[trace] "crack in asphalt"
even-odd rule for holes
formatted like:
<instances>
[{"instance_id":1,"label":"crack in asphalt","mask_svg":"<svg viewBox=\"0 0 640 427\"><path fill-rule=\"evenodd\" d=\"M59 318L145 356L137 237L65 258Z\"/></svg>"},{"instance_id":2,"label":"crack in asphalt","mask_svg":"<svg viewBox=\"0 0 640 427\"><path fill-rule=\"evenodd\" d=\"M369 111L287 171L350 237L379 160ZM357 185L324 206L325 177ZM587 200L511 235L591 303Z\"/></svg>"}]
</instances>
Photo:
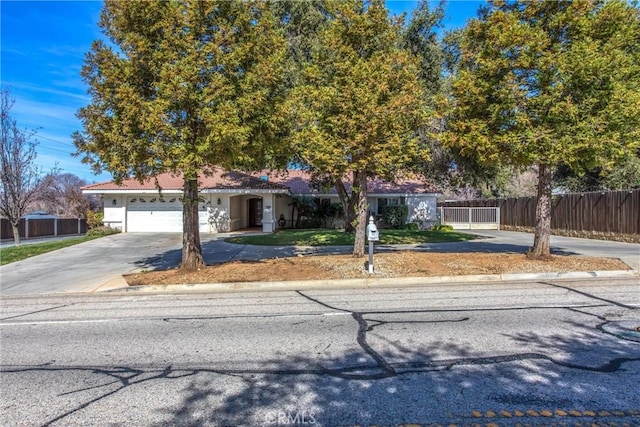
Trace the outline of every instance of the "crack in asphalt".
<instances>
[{"instance_id":1,"label":"crack in asphalt","mask_svg":"<svg viewBox=\"0 0 640 427\"><path fill-rule=\"evenodd\" d=\"M623 308L633 310L640 310L640 307L631 306L612 300L607 299L590 294L570 287L552 283L540 281L538 283L552 287L559 288L585 296L589 298L604 302Z\"/></svg>"},{"instance_id":2,"label":"crack in asphalt","mask_svg":"<svg viewBox=\"0 0 640 427\"><path fill-rule=\"evenodd\" d=\"M374 380L413 374L441 371L448 371L458 366L475 366L534 360L544 360L566 368L602 373L611 373L620 370L625 363L640 361L640 358L615 358L598 367L590 367L558 361L549 356L537 353L527 353L498 356L464 358L419 362L397 363L388 363L372 349L370 354L376 362L374 365L362 365L332 369L323 368L311 369L231 369L193 368L187 369L175 368L171 365L160 369L142 369L117 366L110 370L103 367L47 366L3 369L0 364L0 372L5 373L44 372L62 372L67 371L88 372L113 378L113 381L97 386L83 388L60 394L62 396L119 384L114 390L108 391L65 412L43 423L42 426L49 426L97 402L114 395L127 388L156 380L185 378L205 373L236 377L243 377L256 375L279 376L296 376L303 375L326 376L350 380ZM357 315L353 317L360 325L358 333L360 345L370 348L363 338L366 321ZM382 372L366 374L361 372L369 370L378 370L382 367ZM148 374L155 374L145 378Z\"/></svg>"},{"instance_id":3,"label":"crack in asphalt","mask_svg":"<svg viewBox=\"0 0 640 427\"><path fill-rule=\"evenodd\" d=\"M357 341L359 345L376 363L381 372L377 374L347 376L346 378L355 379L374 379L387 378L400 374L388 361L371 347L367 341L366 333L379 326L390 323L452 323L466 321L468 317L460 319L433 321L382 321L375 319L365 319L363 315L378 314L405 314L431 312L431 310L385 311L365 311L359 312L335 307L311 297L300 291L295 292L302 297L330 309L350 313L358 325ZM640 361L640 357L636 358L614 358L600 366L594 367L564 362L540 353L526 353L513 355L476 358L470 358L456 359L452 361L428 362L414 362L414 366L421 368L445 365L447 370L459 365L482 365L527 360L545 360L562 367L584 371L604 373L611 373L620 370L625 363ZM594 296L593 298L623 307L629 307L619 303L599 298ZM591 314L565 307L571 310L582 314L591 315ZM403 371L403 373L423 372L423 368L417 371ZM368 321L376 322L376 325L369 325ZM601 329L602 325L598 325L596 329ZM456 310L460 311L475 311L473 310ZM345 378L343 372L340 378Z\"/></svg>"},{"instance_id":4,"label":"crack in asphalt","mask_svg":"<svg viewBox=\"0 0 640 427\"><path fill-rule=\"evenodd\" d=\"M362 314L353 311L352 316L358 324L357 341L360 347L374 360L381 371L379 378L383 378L395 376L397 373L384 357L374 350L367 341L367 333L369 330L368 322L363 318Z\"/></svg>"},{"instance_id":5,"label":"crack in asphalt","mask_svg":"<svg viewBox=\"0 0 640 427\"><path fill-rule=\"evenodd\" d=\"M0 321L8 320L17 318L27 316L34 314L50 311L58 309L75 305L77 303L68 303L70 304L66 304L47 308L47 309L38 310L27 313L22 314L3 318L0 319Z\"/></svg>"},{"instance_id":6,"label":"crack in asphalt","mask_svg":"<svg viewBox=\"0 0 640 427\"><path fill-rule=\"evenodd\" d=\"M297 294L306 299L329 309L351 314L352 318L357 322L358 326L356 341L363 351L373 359L380 372L373 374L357 374L353 375L335 370L330 370L336 375L346 379L379 379L393 377L397 375L398 373L389 362L368 343L367 338L367 332L371 331L376 327L392 323L442 323L457 322L469 320L469 318L458 319L454 320L444 320L431 322L425 321L382 321L374 319L369 320L364 318L365 315L374 314L389 314L400 313L404 314L408 313L407 311L391 312L379 312L381 311L370 312L364 311L360 312L336 307L311 297L300 291L295 291ZM376 325L370 325L369 322L376 322ZM423 312L415 310L414 313Z\"/></svg>"},{"instance_id":7,"label":"crack in asphalt","mask_svg":"<svg viewBox=\"0 0 640 427\"><path fill-rule=\"evenodd\" d=\"M213 321L218 320L241 319L264 318L281 318L325 316L333 313L313 313L279 314L232 315L206 316L187 316L175 317L155 316L143 317L101 318L84 321L82 320L69 320L65 321L55 320L49 321L45 320L39 321L20 321L16 323L3 323L3 321L64 307L79 304L77 303L70 303L72 304L63 305L7 318L0 319L0 326L57 323L88 323L111 322L146 321L155 321L174 322L204 320L209 320ZM583 305L561 306L528 306L497 308L442 309L406 310L367 311L366 314L415 314L438 313L459 313L505 311L532 310L550 310L565 309L588 315L590 314L576 309L581 308L592 308L607 307L609 304L581 304ZM351 311L324 305L324 306L337 311L334 315L351 315ZM443 321L431 321L425 323L431 323L456 322L461 320L447 320ZM417 323L421 321L404 321L400 323ZM309 299L315 302L319 302L309 297Z\"/></svg>"},{"instance_id":8,"label":"crack in asphalt","mask_svg":"<svg viewBox=\"0 0 640 427\"><path fill-rule=\"evenodd\" d=\"M445 312L465 312L486 311L482 309L450 310L355 311L333 306L296 290L298 295L321 306L337 312L350 315L358 325L356 340L360 348L371 358L372 362L334 368L320 366L316 368L302 368L286 367L282 369L218 369L207 367L194 368L167 366L161 369L153 368L146 369L120 366L111 368L83 366L46 365L38 366L0 365L0 373L49 372L77 371L106 376L112 380L100 385L82 388L59 394L62 396L119 385L114 389L110 390L67 411L45 422L42 426L49 426L101 400L112 396L129 387L156 380L184 378L204 373L245 378L249 376L261 375L270 376L297 376L301 375L326 376L349 380L375 380L414 374L443 371L449 371L458 366L477 366L526 361L546 361L564 368L582 371L601 373L613 373L622 369L625 364L633 362L640 362L640 357L622 357L614 358L598 366L589 366L558 360L545 354L531 352L496 356L478 357L461 357L452 359L402 362L391 362L373 348L367 339L367 333L378 327L391 324L412 324L453 323L469 321L469 317L447 320L420 321L384 320L366 317L377 314L407 314ZM601 307L606 305L585 305L570 307L547 307L551 309L567 309L577 313L603 318L597 315L581 311L576 308ZM621 307L631 309L637 308L576 291L589 297ZM164 318L163 321L178 320L203 320L203 318ZM214 320L235 317L209 317L205 319ZM65 307L59 306L35 312L29 314ZM598 326L599 330L606 322Z\"/></svg>"},{"instance_id":9,"label":"crack in asphalt","mask_svg":"<svg viewBox=\"0 0 640 427\"><path fill-rule=\"evenodd\" d=\"M368 322L376 322L376 324L368 327L366 331L368 332L379 326L382 326L390 324L424 324L447 323L453 323L466 321L471 319L469 317L465 317L460 319L454 320L443 320L421 321L386 321L375 319L364 319Z\"/></svg>"},{"instance_id":10,"label":"crack in asphalt","mask_svg":"<svg viewBox=\"0 0 640 427\"><path fill-rule=\"evenodd\" d=\"M606 317L598 315L598 314L591 313L584 311L579 310L575 308L567 308L567 310L577 313L581 314L598 318L599 320L606 321L607 319Z\"/></svg>"}]
</instances>

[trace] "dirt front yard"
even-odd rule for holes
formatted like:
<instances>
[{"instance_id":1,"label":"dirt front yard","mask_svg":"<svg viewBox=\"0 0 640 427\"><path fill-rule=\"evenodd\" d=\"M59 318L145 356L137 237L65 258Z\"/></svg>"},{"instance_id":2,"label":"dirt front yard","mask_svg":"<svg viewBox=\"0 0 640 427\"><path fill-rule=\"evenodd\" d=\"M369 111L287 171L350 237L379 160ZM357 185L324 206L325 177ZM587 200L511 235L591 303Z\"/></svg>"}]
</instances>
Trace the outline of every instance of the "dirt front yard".
<instances>
[{"instance_id":1,"label":"dirt front yard","mask_svg":"<svg viewBox=\"0 0 640 427\"><path fill-rule=\"evenodd\" d=\"M630 268L618 259L571 256L551 256L549 260L538 261L530 260L523 254L471 253L433 253L407 251L376 254L374 260L375 272L376 277L413 277L488 274L615 270L627 270ZM365 269L367 258L354 258L349 255L332 255L330 256L303 256L271 259L259 261L238 261L208 266L196 272L184 272L180 270L153 271L124 276L130 285L188 284L240 282L363 278L369 276Z\"/></svg>"}]
</instances>

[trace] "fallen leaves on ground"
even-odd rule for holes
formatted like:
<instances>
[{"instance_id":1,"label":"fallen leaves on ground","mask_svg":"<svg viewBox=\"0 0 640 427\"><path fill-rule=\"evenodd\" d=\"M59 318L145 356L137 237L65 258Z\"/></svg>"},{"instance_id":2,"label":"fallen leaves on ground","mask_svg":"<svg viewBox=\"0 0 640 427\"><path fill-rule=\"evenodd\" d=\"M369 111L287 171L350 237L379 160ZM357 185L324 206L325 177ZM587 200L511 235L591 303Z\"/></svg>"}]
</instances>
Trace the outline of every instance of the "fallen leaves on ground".
<instances>
[{"instance_id":1,"label":"fallen leaves on ground","mask_svg":"<svg viewBox=\"0 0 640 427\"><path fill-rule=\"evenodd\" d=\"M532 260L521 254L473 253L434 253L406 251L376 254L374 259L375 277L411 277L519 273L533 273L579 271L626 270L630 268L619 259L554 255L546 260ZM188 272L177 269L162 271L151 271L124 276L129 285L192 284L265 281L279 281L362 278L372 276L365 271L368 258L355 258L350 255L331 255L327 256L302 256L254 261L236 261L208 266L198 271Z\"/></svg>"}]
</instances>

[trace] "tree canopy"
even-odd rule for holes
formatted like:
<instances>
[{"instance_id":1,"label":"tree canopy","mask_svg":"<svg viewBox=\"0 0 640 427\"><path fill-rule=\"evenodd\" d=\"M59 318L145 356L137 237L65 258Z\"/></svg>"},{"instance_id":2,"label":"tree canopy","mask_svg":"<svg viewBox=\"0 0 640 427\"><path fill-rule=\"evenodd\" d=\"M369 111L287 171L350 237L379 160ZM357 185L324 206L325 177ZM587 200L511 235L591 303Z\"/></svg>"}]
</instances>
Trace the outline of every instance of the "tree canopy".
<instances>
[{"instance_id":1,"label":"tree canopy","mask_svg":"<svg viewBox=\"0 0 640 427\"><path fill-rule=\"evenodd\" d=\"M536 236L532 256L549 255L551 176L556 165L566 165L577 171L600 166L607 169L613 168L616 160L635 153L640 144L640 18L639 9L627 1L577 0L573 1L495 1L482 9L478 18L470 21L457 40L451 105L446 136L447 143L485 164L508 163L517 166L537 165L539 175Z\"/></svg>"},{"instance_id":2,"label":"tree canopy","mask_svg":"<svg viewBox=\"0 0 640 427\"><path fill-rule=\"evenodd\" d=\"M401 22L390 18L383 1L364 2L357 0L344 1L327 1L325 5L328 19L319 31L301 71L301 83L293 89L290 104L290 115L295 126L294 145L299 157L317 174L326 176L337 189L343 203L347 222L357 226L353 255L360 256L364 254L364 231L367 221L367 177L379 176L391 179L418 155L427 156L418 143L417 130L426 115L424 90L418 78L419 72L418 59L404 45ZM344 183L345 177L351 181L352 191L349 195Z\"/></svg>"},{"instance_id":3,"label":"tree canopy","mask_svg":"<svg viewBox=\"0 0 640 427\"><path fill-rule=\"evenodd\" d=\"M212 165L228 168L254 168L286 162L289 153L280 149L278 134L283 126L275 112L283 99L282 66L286 48L284 36L267 1L199 1L195 2L169 1L134 2L106 0L99 25L110 42L95 41L86 58L82 73L93 101L78 112L84 131L73 134L78 154L97 171L108 170L117 181L132 176L141 180L165 172L180 173L184 175L183 222L183 251L182 268L195 269L203 265L198 228L198 174Z\"/></svg>"}]
</instances>

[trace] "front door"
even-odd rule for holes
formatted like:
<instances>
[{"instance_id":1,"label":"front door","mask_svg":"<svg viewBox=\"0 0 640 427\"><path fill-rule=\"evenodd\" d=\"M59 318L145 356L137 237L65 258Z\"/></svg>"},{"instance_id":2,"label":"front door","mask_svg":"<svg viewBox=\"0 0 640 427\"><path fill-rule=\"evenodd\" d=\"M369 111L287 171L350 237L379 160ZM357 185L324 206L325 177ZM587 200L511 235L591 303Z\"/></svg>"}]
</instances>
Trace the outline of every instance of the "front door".
<instances>
[{"instance_id":1,"label":"front door","mask_svg":"<svg viewBox=\"0 0 640 427\"><path fill-rule=\"evenodd\" d=\"M249 219L249 227L258 227L262 226L262 198L253 198L248 200L249 206L248 205Z\"/></svg>"}]
</instances>

